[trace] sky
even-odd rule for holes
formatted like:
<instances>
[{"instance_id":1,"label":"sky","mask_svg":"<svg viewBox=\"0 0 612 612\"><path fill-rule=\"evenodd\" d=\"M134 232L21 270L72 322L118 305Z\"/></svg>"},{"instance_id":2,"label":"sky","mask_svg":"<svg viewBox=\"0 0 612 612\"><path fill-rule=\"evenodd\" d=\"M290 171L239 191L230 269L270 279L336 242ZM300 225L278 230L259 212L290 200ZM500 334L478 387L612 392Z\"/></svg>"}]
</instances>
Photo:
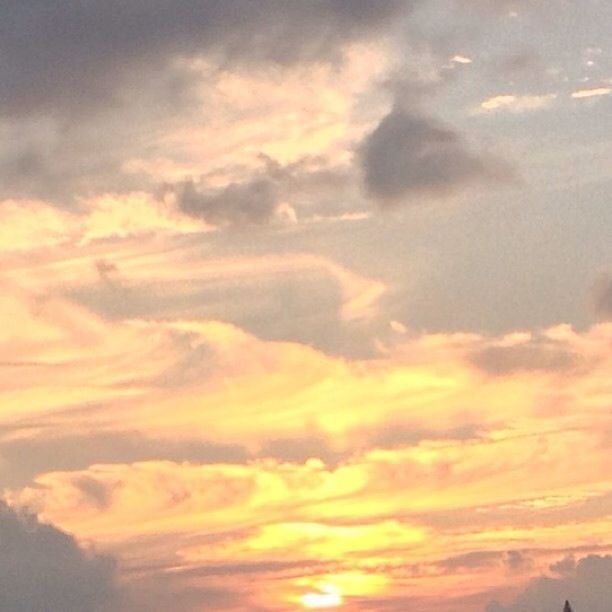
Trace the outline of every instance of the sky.
<instances>
[{"instance_id":1,"label":"sky","mask_svg":"<svg viewBox=\"0 0 612 612\"><path fill-rule=\"evenodd\" d=\"M610 0L141 0L3 0L0 13L0 609L8 612L151 612L344 610L352 612L561 612L566 599L577 612L609 612L612 595L612 69Z\"/></svg>"}]
</instances>

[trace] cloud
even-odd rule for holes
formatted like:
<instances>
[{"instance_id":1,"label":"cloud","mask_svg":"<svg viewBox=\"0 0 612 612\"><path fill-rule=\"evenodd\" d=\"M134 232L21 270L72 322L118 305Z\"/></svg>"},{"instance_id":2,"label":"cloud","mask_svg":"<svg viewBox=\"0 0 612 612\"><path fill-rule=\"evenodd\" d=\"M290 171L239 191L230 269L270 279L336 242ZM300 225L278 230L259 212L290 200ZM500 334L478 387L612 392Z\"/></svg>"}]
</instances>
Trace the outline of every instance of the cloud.
<instances>
[{"instance_id":1,"label":"cloud","mask_svg":"<svg viewBox=\"0 0 612 612\"><path fill-rule=\"evenodd\" d=\"M439 561L436 565L446 573L455 573L463 571L470 571L490 568L495 567L502 567L509 571L515 572L523 570L531 566L531 560L524 552L517 550L504 551L486 550L483 551L478 550L465 553Z\"/></svg>"},{"instance_id":2,"label":"cloud","mask_svg":"<svg viewBox=\"0 0 612 612\"><path fill-rule=\"evenodd\" d=\"M220 71L211 58L182 59L180 69L186 71L192 92L177 101L166 90L175 91L171 76L155 73L142 85L136 75L129 79L129 89L118 102L103 104L103 115L93 120L71 111L69 127L63 117L20 117L0 121L0 196L38 198L75 207L82 200L103 194L151 191L161 184L177 184L192 177L213 176L210 187L248 181L261 167L261 157L270 156L282 163L281 176L271 172L269 178L278 183L283 194L291 189L291 201L311 203L316 192L316 206L328 208L347 198L338 198L338 178L331 163L324 163L323 156L347 167L349 159L346 142L354 132L362 134L352 109L355 100L372 90L374 79L384 72L391 57L382 37L371 43L355 42L346 47L341 65L329 62L303 63L286 68L228 66ZM133 206L124 206L124 213L117 215L117 222L126 216ZM309 162L298 162L304 155Z\"/></svg>"},{"instance_id":3,"label":"cloud","mask_svg":"<svg viewBox=\"0 0 612 612\"><path fill-rule=\"evenodd\" d=\"M359 155L367 192L372 197L387 205L396 203L407 198L424 194L445 195L471 182L487 181L509 177L509 170L498 161L481 158L470 152L460 136L450 128L431 118L395 107L365 139L360 148Z\"/></svg>"},{"instance_id":4,"label":"cloud","mask_svg":"<svg viewBox=\"0 0 612 612\"><path fill-rule=\"evenodd\" d=\"M541 371L545 372L564 371L570 370L579 365L579 355L573 352L569 347L553 343L535 341L526 345L502 346L492 346L481 348L474 352L471 357L472 362L487 373L495 375L504 375L519 371Z\"/></svg>"},{"instance_id":5,"label":"cloud","mask_svg":"<svg viewBox=\"0 0 612 612\"><path fill-rule=\"evenodd\" d=\"M347 42L379 34L381 28L413 3L397 0L381 0L375 4L364 0L315 0L309 3L278 0L216 0L171 2L164 0L153 4L131 0L119 4L89 3L61 0L50 5L37 0L8 0L3 4L0 49L3 61L0 67L0 113L23 116L31 113L78 114L119 102L121 89L135 80L146 83L148 76L163 73L173 61L183 57L207 55L220 64L269 62L280 65L307 60L333 61L338 58L339 48Z\"/></svg>"},{"instance_id":6,"label":"cloud","mask_svg":"<svg viewBox=\"0 0 612 612\"><path fill-rule=\"evenodd\" d=\"M416 424L411 425L397 424L386 425L379 430L373 433L371 440L371 444L376 447L389 449L416 446L421 442L434 440L441 441L462 441L477 440L481 435L479 427L469 423L445 430L424 429Z\"/></svg>"},{"instance_id":7,"label":"cloud","mask_svg":"<svg viewBox=\"0 0 612 612\"><path fill-rule=\"evenodd\" d=\"M116 462L125 463L156 459L180 461L238 463L247 461L249 455L245 449L238 445L212 443L195 437L191 440L177 440L148 437L138 432L85 432L69 435L52 435L50 431L38 436L22 437L0 440L0 486L14 486L25 485L37 474L48 471L84 469L95 463L107 462L112 463ZM286 446L270 446L270 452L278 456Z\"/></svg>"},{"instance_id":8,"label":"cloud","mask_svg":"<svg viewBox=\"0 0 612 612\"><path fill-rule=\"evenodd\" d=\"M38 0L10 1L3 3L0 42L0 198L36 198L75 208L82 196L152 189L161 182L177 182L202 173L202 167L228 170L250 162L261 151L274 155L288 153L295 162L297 148L313 155L343 137L353 118L348 113L355 91L361 91L373 72L384 69L386 57L374 62L370 55L381 55L393 19L411 7L413 1L383 0L374 6L365 1L317 0L306 2L219 0L144 3L139 0L129 0L112 7L60 0L49 7ZM241 175L228 181L240 183L248 179Z\"/></svg>"},{"instance_id":9,"label":"cloud","mask_svg":"<svg viewBox=\"0 0 612 612\"><path fill-rule=\"evenodd\" d=\"M157 572L152 576L148 574L143 577L138 577L132 581L130 595L130 606L127 612L166 612L170 609L174 612L199 612L203 610L228 610L245 609L245 604L249 599L249 593L244 590L237 584L227 585L215 584L212 580L195 576L184 577L174 571L169 573ZM265 612L259 608L248 606L249 610L256 612Z\"/></svg>"},{"instance_id":10,"label":"cloud","mask_svg":"<svg viewBox=\"0 0 612 612\"><path fill-rule=\"evenodd\" d=\"M543 576L533 579L513 603L506 606L494 601L487 606L487 612L558 612L562 610L564 601L569 600L576 611L601 612L609 612L612 596L612 556L589 555L575 563L569 560L561 565L551 566L554 576Z\"/></svg>"},{"instance_id":11,"label":"cloud","mask_svg":"<svg viewBox=\"0 0 612 612\"><path fill-rule=\"evenodd\" d=\"M608 87L601 87L599 88L585 89L581 89L573 92L571 95L572 98L577 99L593 98L594 97L606 96L612 93L612 88Z\"/></svg>"},{"instance_id":12,"label":"cloud","mask_svg":"<svg viewBox=\"0 0 612 612\"><path fill-rule=\"evenodd\" d=\"M52 207L41 201L21 200L0 200L0 253L6 254L12 251L31 252L32 249L45 247L69 241L79 234L79 222L77 218L67 212Z\"/></svg>"},{"instance_id":13,"label":"cloud","mask_svg":"<svg viewBox=\"0 0 612 612\"><path fill-rule=\"evenodd\" d=\"M0 501L0 608L9 612L91 612L111 603L117 594L114 582L114 561L109 557L99 555L81 548L71 536L48 524L42 523L34 516L21 514Z\"/></svg>"},{"instance_id":14,"label":"cloud","mask_svg":"<svg viewBox=\"0 0 612 612\"><path fill-rule=\"evenodd\" d=\"M210 225L219 226L231 225L236 226L244 226L261 224L271 221L277 211L279 203L275 187L271 181L263 179L257 179L250 182L239 184L233 184L218 190L199 191L193 181L186 181L175 189L176 201L180 210L189 215L203 220Z\"/></svg>"},{"instance_id":15,"label":"cloud","mask_svg":"<svg viewBox=\"0 0 612 612\"><path fill-rule=\"evenodd\" d=\"M19 480L9 494L12 502L39 510L56 524L108 548L121 560L126 577L167 578L168 592L189 591L188 572L216 568L197 586L191 610L205 605L210 588L236 594L243 607L252 595L266 609L304 594L283 569L272 564L250 595L240 591L245 582L220 567L315 558L330 562L337 574L359 567L384 567L391 600L411 576L406 559L423 566L422 575L413 580L415 597L425 597L432 575L444 574L449 599L486 582L493 586L518 581L529 561L512 551L525 551L538 569L544 561L532 549L592 545L609 534L610 495L595 498L594 491L607 491L604 436L610 429L608 384L610 326L603 324L580 333L558 328L546 331L546 337L561 338L591 366L572 371L519 370L492 376L473 367L470 357L478 347L529 344L529 334L514 334L494 340L473 334L400 335L397 346L378 360L335 359L298 344L263 341L230 326L209 322L134 321L130 324L104 323L96 336L75 335L74 345L55 368L36 367L32 362L53 357L55 331L48 330L39 347L26 337L25 345L11 344L11 353L30 364L0 368L3 396L3 454L9 468L25 456ZM189 363L187 381L163 387L147 384L178 362ZM101 401L70 411L63 409L76 388L83 389ZM205 432L216 446L193 444L198 432ZM46 411L27 421L24 409L39 405ZM13 316L19 329L31 330L36 320L27 325ZM142 368L125 378L126 363ZM84 330L93 325L78 310ZM27 375L29 394L20 388ZM67 314L62 322L70 339ZM373 610L369 596L362 601Z\"/></svg>"},{"instance_id":16,"label":"cloud","mask_svg":"<svg viewBox=\"0 0 612 612\"><path fill-rule=\"evenodd\" d=\"M216 227L231 226L241 227L266 224L275 220L295 223L299 220L296 208L302 213L313 209L313 199L322 199L327 206L318 205L320 209L328 213L343 209L329 202L342 193L346 194L350 176L347 168L332 165L324 156L308 156L283 165L268 155L261 153L257 157L261 166L250 178L240 181L230 181L221 187L210 184L204 176L199 182L189 179L161 187L161 196L164 201L171 200L181 213Z\"/></svg>"},{"instance_id":17,"label":"cloud","mask_svg":"<svg viewBox=\"0 0 612 612\"><path fill-rule=\"evenodd\" d=\"M10 500L38 510L61 528L98 543L121 560L126 579L145 574L151 578L208 566L322 558L344 573L354 564L379 563L392 578L391 598L408 577L395 560L413 558L438 576L436 562L476 551L524 550L540 544L551 547L592 543L609 532L610 495L586 502L595 491L606 491L604 435L610 430L608 380L611 326L602 324L578 333L563 325L538 334L514 333L496 339L473 334L395 334L395 343L377 359L339 359L296 343L265 341L230 325L210 321L166 320L105 321L63 300L20 299L8 288L0 300L2 318L14 322L0 333L12 361L0 365L2 403L0 456L12 477ZM214 280L320 269L352 295L368 295L366 279L347 277L328 260L303 255L299 258L230 258L184 263L177 249L167 251L179 258L164 266L138 253L135 262L81 257L92 277L123 275L126 265L134 281L156 269L157 281L191 279L195 268ZM579 355L584 367L569 371L519 368L492 374L473 367L472 355L491 346L541 348L542 341ZM234 576L208 576L185 609L203 607L212 589L236 594L243 607L251 595L266 608L266 593L280 609L290 596L303 594L281 568L258 580L257 594L241 593L244 582ZM444 573L447 578L479 575L491 583L514 581L521 558L501 555L493 564L469 568L470 558L460 558ZM62 284L83 277L82 270L61 259ZM414 580L415 596L425 596L427 577ZM168 592L189 591L191 585L173 582ZM426 531L427 556L414 538ZM140 570L144 559L154 559L155 567ZM48 268L37 269L43 281L49 281Z\"/></svg>"},{"instance_id":18,"label":"cloud","mask_svg":"<svg viewBox=\"0 0 612 612\"><path fill-rule=\"evenodd\" d=\"M509 94L505 95L499 95L485 99L481 103L478 112L508 111L514 113L521 113L543 109L549 107L557 97L557 94L528 95L516 95Z\"/></svg>"},{"instance_id":19,"label":"cloud","mask_svg":"<svg viewBox=\"0 0 612 612\"><path fill-rule=\"evenodd\" d=\"M495 551L470 551L472 552L466 553L442 560L438 564L440 568L446 571L455 571L465 569L481 568L499 563L502 558L502 553Z\"/></svg>"}]
</instances>

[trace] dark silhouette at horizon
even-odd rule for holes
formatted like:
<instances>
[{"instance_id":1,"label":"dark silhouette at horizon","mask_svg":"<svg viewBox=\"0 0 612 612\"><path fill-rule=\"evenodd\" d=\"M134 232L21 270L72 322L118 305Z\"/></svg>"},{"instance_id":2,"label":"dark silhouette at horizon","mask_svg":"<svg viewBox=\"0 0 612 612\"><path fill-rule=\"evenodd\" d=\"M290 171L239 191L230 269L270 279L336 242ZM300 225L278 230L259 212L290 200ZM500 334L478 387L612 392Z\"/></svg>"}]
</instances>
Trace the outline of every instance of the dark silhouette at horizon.
<instances>
[{"instance_id":1,"label":"dark silhouette at horizon","mask_svg":"<svg viewBox=\"0 0 612 612\"><path fill-rule=\"evenodd\" d=\"M563 612L573 612L573 610L569 602L569 601L566 600Z\"/></svg>"}]
</instances>

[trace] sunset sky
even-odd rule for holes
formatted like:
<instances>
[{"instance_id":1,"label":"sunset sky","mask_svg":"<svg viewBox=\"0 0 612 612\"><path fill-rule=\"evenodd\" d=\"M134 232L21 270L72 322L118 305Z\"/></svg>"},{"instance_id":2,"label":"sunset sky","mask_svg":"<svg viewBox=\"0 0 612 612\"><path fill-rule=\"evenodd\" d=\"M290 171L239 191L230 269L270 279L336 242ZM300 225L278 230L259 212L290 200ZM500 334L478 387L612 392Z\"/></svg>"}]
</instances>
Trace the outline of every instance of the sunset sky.
<instances>
[{"instance_id":1,"label":"sunset sky","mask_svg":"<svg viewBox=\"0 0 612 612\"><path fill-rule=\"evenodd\" d=\"M4 612L287 612L322 608L360 612L560 612L567 598L576 612L612 611L612 4L600 0L1 0L0 11L0 608Z\"/></svg>"}]
</instances>

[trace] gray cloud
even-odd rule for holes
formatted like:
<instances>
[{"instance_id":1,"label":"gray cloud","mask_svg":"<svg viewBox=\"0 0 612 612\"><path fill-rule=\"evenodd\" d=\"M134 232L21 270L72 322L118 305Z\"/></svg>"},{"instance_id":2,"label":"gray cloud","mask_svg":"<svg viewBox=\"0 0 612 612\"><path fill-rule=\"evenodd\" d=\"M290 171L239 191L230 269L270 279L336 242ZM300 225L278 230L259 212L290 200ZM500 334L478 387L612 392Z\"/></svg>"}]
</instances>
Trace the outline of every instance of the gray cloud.
<instances>
[{"instance_id":1,"label":"gray cloud","mask_svg":"<svg viewBox=\"0 0 612 612\"><path fill-rule=\"evenodd\" d=\"M252 271L226 278L215 276L203 278L196 267L192 275L175 280L137 280L122 272L122 265L108 259L101 264L104 275L100 276L100 262L94 262L97 281L59 287L59 293L108 319L188 317L226 321L249 331L263 339L302 342L331 354L370 357L377 351L373 338L388 332L388 319L382 314L367 320L346 321L341 318L341 310L345 301L339 281L322 267L280 270L272 274ZM231 256L240 250L256 257L270 253L282 258L288 253L312 248L314 236L325 233L332 241L341 234L333 228L302 224L303 231L272 232L259 225L250 226L246 243L243 227L232 231L207 233L207 243L219 257ZM148 380L143 383L165 386L192 384L201 377L202 368L208 368L214 361L214 353L206 343L192 348L185 342L177 338L183 348L182 357L154 381ZM185 256L193 257L194 247L200 249L202 235L173 239L168 243L177 249L184 249Z\"/></svg>"},{"instance_id":2,"label":"gray cloud","mask_svg":"<svg viewBox=\"0 0 612 612\"><path fill-rule=\"evenodd\" d=\"M319 569L326 566L325 562L316 560L305 559L296 561L286 561L270 560L239 563L209 564L195 567L191 567L182 571L175 571L176 574L182 576L195 576L203 578L214 576L232 576L266 574L272 573L277 574L284 573L282 574L294 573L298 575L302 575L313 568Z\"/></svg>"},{"instance_id":3,"label":"gray cloud","mask_svg":"<svg viewBox=\"0 0 612 612\"><path fill-rule=\"evenodd\" d=\"M530 567L532 563L531 559L524 553L520 551L508 551L504 557L504 563L510 571L520 571Z\"/></svg>"},{"instance_id":4,"label":"gray cloud","mask_svg":"<svg viewBox=\"0 0 612 612\"><path fill-rule=\"evenodd\" d=\"M314 458L320 459L328 465L335 465L342 458L342 454L335 451L330 445L328 440L322 435L312 435L295 438L282 438L270 440L265 442L260 450L259 455L262 457L273 457L287 462L302 463L309 459Z\"/></svg>"},{"instance_id":5,"label":"gray cloud","mask_svg":"<svg viewBox=\"0 0 612 612\"><path fill-rule=\"evenodd\" d=\"M146 105L144 95L139 99L132 99L132 105L121 113L114 113L115 108L109 105L104 120L99 122L81 121L67 125L64 121L53 118L12 118L5 121L0 117L0 198L36 198L56 202L69 202L76 192L83 196L98 192L142 188L142 175L122 172L123 160L139 155L145 134L150 138L157 130L162 119L160 110L151 110L151 101ZM175 107L162 116L167 120L168 114L180 110ZM162 106L158 99L154 106ZM0 98L0 116L2 103Z\"/></svg>"},{"instance_id":6,"label":"gray cloud","mask_svg":"<svg viewBox=\"0 0 612 612\"><path fill-rule=\"evenodd\" d=\"M435 564L446 572L455 572L463 570L470 570L495 566L503 566L508 570L513 572L522 570L531 566L531 560L524 552L515 550L505 552L499 551L473 551L445 559Z\"/></svg>"},{"instance_id":7,"label":"gray cloud","mask_svg":"<svg viewBox=\"0 0 612 612\"><path fill-rule=\"evenodd\" d=\"M207 187L207 177L202 177L200 181L189 180L162 187L162 195L174 194L178 208L184 213L216 226L241 226L266 224L273 219L281 202L287 201L297 208L314 213L332 214L343 211L337 200L350 199L349 187L352 178L347 168L334 166L329 159L319 156L306 157L284 166L265 154L259 154L263 166L247 180L230 184L222 188ZM313 200L318 202L318 208L313 210Z\"/></svg>"},{"instance_id":8,"label":"gray cloud","mask_svg":"<svg viewBox=\"0 0 612 612\"><path fill-rule=\"evenodd\" d=\"M147 437L137 432L89 432L79 435L53 436L48 434L38 438L18 438L0 443L0 486L14 487L26 485L33 476L44 472L82 470L95 463L131 463L156 459L180 462L189 461L200 463L229 462L246 462L249 456L246 450L238 445L215 443L195 439L179 441L166 440ZM108 492L100 490L96 482L90 479L78 482L79 487L95 505L105 506Z\"/></svg>"},{"instance_id":9,"label":"gray cloud","mask_svg":"<svg viewBox=\"0 0 612 612\"><path fill-rule=\"evenodd\" d=\"M455 572L464 569L471 569L494 566L498 564L502 557L501 553L497 551L474 551L449 558L437 563L438 566L446 571L450 571Z\"/></svg>"},{"instance_id":10,"label":"gray cloud","mask_svg":"<svg viewBox=\"0 0 612 612\"><path fill-rule=\"evenodd\" d=\"M166 612L170 609L174 612L197 612L203 610L229 610L244 609L244 594L234 588L221 585L212 585L202 581L196 584L181 582L172 573L168 575L157 573L142 579L133 581L131 585L129 612Z\"/></svg>"},{"instance_id":11,"label":"gray cloud","mask_svg":"<svg viewBox=\"0 0 612 612\"><path fill-rule=\"evenodd\" d=\"M146 77L163 71L173 58L206 54L220 64L240 62L268 62L288 64L304 60L335 60L341 45L351 40L376 34L403 10L411 7L412 0L314 0L307 2L296 0L191 0L146 2L142 0L129 0L122 2L81 2L77 0L61 0L51 3L40 0L8 0L1 5L0 22L0 113L17 116L35 113L71 114L102 107L119 100L118 92L134 78L146 82Z\"/></svg>"},{"instance_id":12,"label":"gray cloud","mask_svg":"<svg viewBox=\"0 0 612 612\"><path fill-rule=\"evenodd\" d=\"M474 424L468 424L449 429L437 431L423 428L416 425L397 423L385 426L374 433L371 438L371 444L376 447L393 449L414 446L425 440L467 441L480 438L482 434L481 428Z\"/></svg>"},{"instance_id":13,"label":"gray cloud","mask_svg":"<svg viewBox=\"0 0 612 612\"><path fill-rule=\"evenodd\" d=\"M486 373L494 375L503 375L519 371L547 371L551 372L571 370L579 365L580 359L578 355L564 347L550 343L539 341L531 344L511 346L491 346L474 352L470 357L471 362Z\"/></svg>"},{"instance_id":14,"label":"gray cloud","mask_svg":"<svg viewBox=\"0 0 612 612\"><path fill-rule=\"evenodd\" d=\"M199 190L193 181L186 181L173 188L175 194L178 207L181 211L191 216L199 218L212 225L219 226L231 225L236 226L256 225L268 222L274 217L278 204L278 199L276 187L271 181L262 178L243 183L232 184L220 190Z\"/></svg>"},{"instance_id":15,"label":"gray cloud","mask_svg":"<svg viewBox=\"0 0 612 612\"><path fill-rule=\"evenodd\" d=\"M471 182L496 180L510 177L511 173L507 167L497 160L480 158L471 152L458 134L450 128L435 120L415 112L395 107L366 138L359 151L360 160L367 193L384 204L394 204L411 196L427 194L443 195Z\"/></svg>"},{"instance_id":16,"label":"gray cloud","mask_svg":"<svg viewBox=\"0 0 612 612\"><path fill-rule=\"evenodd\" d=\"M10 612L93 612L111 604L116 594L113 581L115 564L111 558L91 553L80 548L71 536L50 525L39 522L35 516L20 514L0 501L0 609Z\"/></svg>"},{"instance_id":17,"label":"gray cloud","mask_svg":"<svg viewBox=\"0 0 612 612\"><path fill-rule=\"evenodd\" d=\"M554 564L550 569L557 574L553 576L543 576L533 579L513 603L506 606L494 601L486 607L487 612L560 612L566 599L570 600L576 612L584 611L593 612L609 612L612 599L612 556L588 555L575 564L571 559L562 564Z\"/></svg>"},{"instance_id":18,"label":"gray cloud","mask_svg":"<svg viewBox=\"0 0 612 612\"><path fill-rule=\"evenodd\" d=\"M466 6L466 7L475 5L480 7L484 7L493 10L506 10L510 8L515 8L525 4L525 0L457 0L457 4Z\"/></svg>"},{"instance_id":19,"label":"gray cloud","mask_svg":"<svg viewBox=\"0 0 612 612\"><path fill-rule=\"evenodd\" d=\"M607 493L574 503L538 510L537 514L530 505L510 507L496 505L482 506L478 507L479 517L479 524L482 529L488 528L499 527L512 523L515 528L531 528L535 523L539 525L549 527L574 521L602 520L612 512L612 494ZM473 508L461 509L456 508L451 511L441 511L419 514L417 518L433 528L451 529L466 528L473 524ZM571 551L577 553L588 553L598 550L608 551L605 547L599 548L593 545L586 547L569 548L551 550L548 552L561 553Z\"/></svg>"},{"instance_id":20,"label":"gray cloud","mask_svg":"<svg viewBox=\"0 0 612 612\"><path fill-rule=\"evenodd\" d=\"M108 2L81 2L77 0L6 0L0 10L0 198L37 198L75 207L75 195L149 188L153 184L149 176L124 171L123 161L140 156L144 147L150 147L156 133L171 120L207 105L202 96L203 75L184 59L205 57L213 69L251 69L269 64L282 68L304 61L339 62L346 43L381 35L400 13L411 8L414 0L380 0L374 4L366 0L258 0L172 0Z\"/></svg>"}]
</instances>

